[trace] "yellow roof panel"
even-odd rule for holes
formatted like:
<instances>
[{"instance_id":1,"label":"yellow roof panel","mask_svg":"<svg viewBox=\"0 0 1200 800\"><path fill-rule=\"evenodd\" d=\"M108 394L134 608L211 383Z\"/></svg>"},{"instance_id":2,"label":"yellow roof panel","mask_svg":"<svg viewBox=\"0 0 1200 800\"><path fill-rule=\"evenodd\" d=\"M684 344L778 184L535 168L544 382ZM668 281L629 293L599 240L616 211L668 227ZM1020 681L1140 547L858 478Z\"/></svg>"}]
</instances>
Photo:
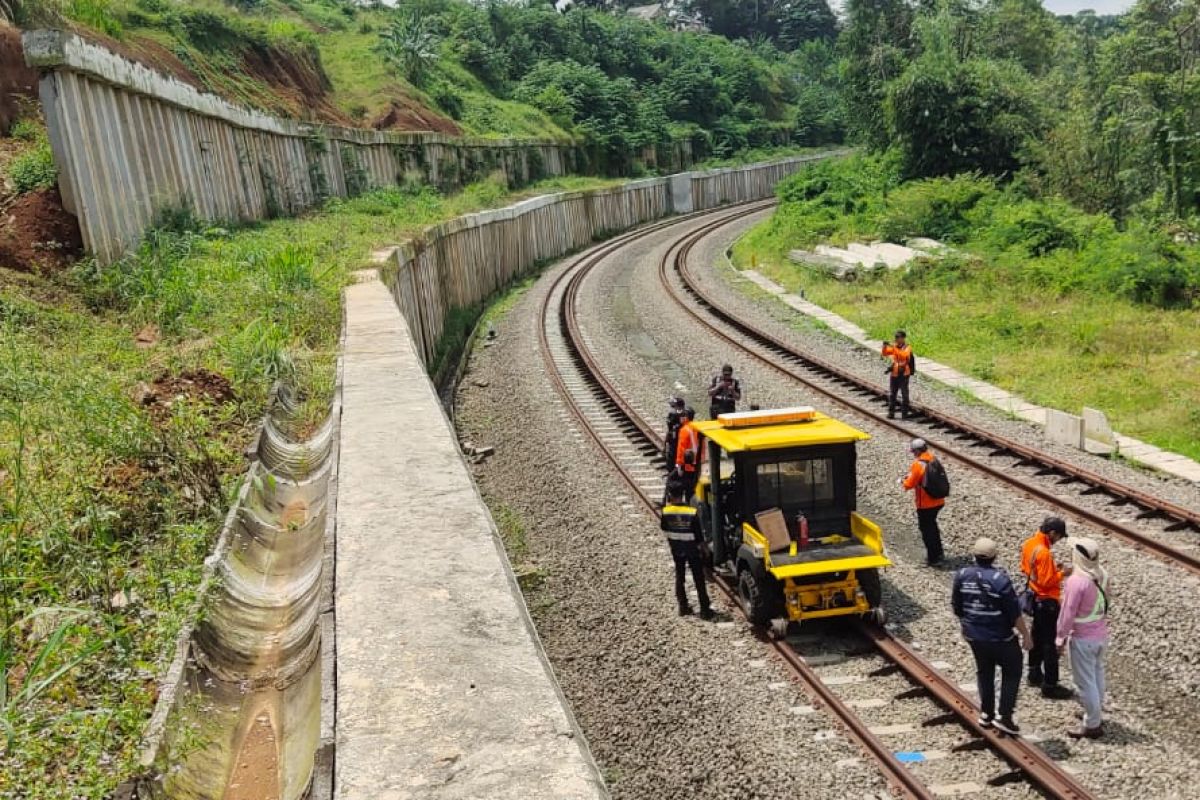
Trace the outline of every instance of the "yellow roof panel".
<instances>
[{"instance_id":1,"label":"yellow roof panel","mask_svg":"<svg viewBox=\"0 0 1200 800\"><path fill-rule=\"evenodd\" d=\"M837 420L817 412L812 420L770 424L748 427L729 428L716 419L692 423L697 431L715 442L727 452L751 451L846 443L868 439L869 435Z\"/></svg>"}]
</instances>

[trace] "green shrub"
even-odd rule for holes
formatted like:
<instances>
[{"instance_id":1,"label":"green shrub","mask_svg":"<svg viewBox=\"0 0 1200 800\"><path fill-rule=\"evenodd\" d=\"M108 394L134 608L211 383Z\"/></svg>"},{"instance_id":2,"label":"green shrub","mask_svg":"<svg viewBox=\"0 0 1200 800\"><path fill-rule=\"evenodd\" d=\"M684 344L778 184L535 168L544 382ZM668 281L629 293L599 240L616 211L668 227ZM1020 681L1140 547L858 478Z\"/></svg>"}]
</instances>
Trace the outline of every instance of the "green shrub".
<instances>
[{"instance_id":1,"label":"green shrub","mask_svg":"<svg viewBox=\"0 0 1200 800\"><path fill-rule=\"evenodd\" d=\"M967 174L946 178L936 178L908 183L891 193L887 199L887 208L879 222L879 235L891 241L900 241L919 236L954 242L961 241L970 233L971 225L968 215L980 202L994 194L996 190L993 181L974 175Z\"/></svg>"},{"instance_id":2,"label":"green shrub","mask_svg":"<svg viewBox=\"0 0 1200 800\"><path fill-rule=\"evenodd\" d=\"M62 5L62 15L67 18L100 31L109 36L119 39L123 36L124 28L110 0L67 0Z\"/></svg>"},{"instance_id":3,"label":"green shrub","mask_svg":"<svg viewBox=\"0 0 1200 800\"><path fill-rule=\"evenodd\" d=\"M49 143L44 140L32 149L16 157L8 166L8 175L18 195L42 188L54 187L57 180L57 171Z\"/></svg>"},{"instance_id":4,"label":"green shrub","mask_svg":"<svg viewBox=\"0 0 1200 800\"><path fill-rule=\"evenodd\" d=\"M1078 250L1095 237L1110 237L1115 230L1110 218L1094 215L1088 215L1056 198L1041 200L1020 200L988 204L983 213L970 215L979 229L982 238L997 249L1020 248L1026 255L1043 256L1059 249Z\"/></svg>"},{"instance_id":5,"label":"green shrub","mask_svg":"<svg viewBox=\"0 0 1200 800\"><path fill-rule=\"evenodd\" d=\"M16 139L29 142L36 142L44 137L44 129L36 122L26 118L21 118L13 123L9 132L10 137Z\"/></svg>"}]
</instances>

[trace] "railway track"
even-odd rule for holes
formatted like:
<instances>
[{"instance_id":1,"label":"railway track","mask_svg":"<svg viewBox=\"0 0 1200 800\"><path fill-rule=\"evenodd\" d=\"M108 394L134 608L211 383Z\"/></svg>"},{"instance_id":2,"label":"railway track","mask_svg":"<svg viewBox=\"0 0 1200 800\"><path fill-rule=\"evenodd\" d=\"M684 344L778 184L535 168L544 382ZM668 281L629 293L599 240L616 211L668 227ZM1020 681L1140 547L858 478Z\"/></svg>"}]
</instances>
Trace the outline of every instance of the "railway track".
<instances>
[{"instance_id":1,"label":"railway track","mask_svg":"<svg viewBox=\"0 0 1200 800\"><path fill-rule=\"evenodd\" d=\"M579 288L586 275L609 254L680 220L673 220L624 235L577 258L553 283L543 302L538 323L540 344L548 375L572 415L650 512L658 514L662 487L662 440L656 432L616 391L593 356L590 343L579 325L576 312ZM1026 740L1007 737L977 723L977 711L964 692L909 646L891 636L884 628L863 623L857 631L887 666L872 673L876 678L892 672L902 674L910 687L900 695L910 698L925 698L938 710L926 716L920 728L934 729L942 725L959 725L971 734L971 741L955 746L955 750L989 749L1009 765L1011 771L991 781L996 784L1022 780L1045 796L1062 800L1083 800L1093 796L1036 746ZM916 772L901 762L881 737L887 733L867 723L855 710L871 706L844 698L836 686L868 680L863 675L842 683L826 678L787 641L777 641L760 632L762 643L771 647L814 698L837 718L848 735L877 763L889 784L903 797L927 799L955 790L953 786L927 786ZM691 243L737 218L770 205L764 202L711 214L713 220L681 239ZM733 585L718 576L715 583L739 609Z\"/></svg>"},{"instance_id":2,"label":"railway track","mask_svg":"<svg viewBox=\"0 0 1200 800\"><path fill-rule=\"evenodd\" d=\"M1166 540L1183 531L1200 532L1200 513L1164 500L1027 445L996 434L966 420L915 402L912 419L900 421L886 417L887 393L881 385L802 350L738 316L703 289L689 268L689 255L696 243L721 225L685 237L659 261L660 280L669 295L698 322L720 338L775 371L842 406L909 437L922 437L941 453L1079 520L1084 520L1165 561L1200 576L1200 557ZM1160 524L1145 531L1086 504L1091 496L1107 497L1109 507L1133 510L1134 520Z\"/></svg>"}]
</instances>

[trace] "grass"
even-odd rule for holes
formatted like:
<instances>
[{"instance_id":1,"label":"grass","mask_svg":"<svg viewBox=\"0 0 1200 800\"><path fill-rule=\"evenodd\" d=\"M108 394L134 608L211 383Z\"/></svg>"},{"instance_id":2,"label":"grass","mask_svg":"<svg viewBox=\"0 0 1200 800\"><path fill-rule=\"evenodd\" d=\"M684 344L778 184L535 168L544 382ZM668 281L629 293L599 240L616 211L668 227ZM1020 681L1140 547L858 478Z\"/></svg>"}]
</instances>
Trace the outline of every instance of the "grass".
<instances>
[{"instance_id":1,"label":"grass","mask_svg":"<svg viewBox=\"0 0 1200 800\"><path fill-rule=\"evenodd\" d=\"M1104 410L1116 430L1193 458L1200 457L1200 338L1200 309L1194 301L1171 302L1153 283L1161 266L1186 271L1195 253L1176 250L1150 231L1114 232L1098 220L1062 209L1056 200L1033 204L1002 194L986 194L962 214L926 215L931 204L911 198L930 187L891 187L885 200L877 179L864 177L864 164L784 185L780 193L792 196L771 219L750 232L734 247L734 261L740 268L756 261L756 268L791 291L803 289L807 298L855 322L873 336L883 338L900 328L906 329L918 353L1044 405L1078 413L1083 405ZM964 255L855 283L843 283L787 260L786 251L824 241L842 242L875 238L890 227L915 218L925 227L948 223L944 230ZM1089 231L1079 244L1042 248L1047 239L1068 237L1077 226ZM1020 217L1028 234L1012 235L1012 218ZM1118 282L1100 269L1119 269L1131 280ZM938 196L964 195L963 182ZM818 181L824 189L802 199Z\"/></svg>"},{"instance_id":2,"label":"grass","mask_svg":"<svg viewBox=\"0 0 1200 800\"><path fill-rule=\"evenodd\" d=\"M574 178L546 182L515 193L490 180L449 197L431 191L383 191L329 204L317 214L235 230L198 225L181 213L150 234L139 251L104 271L85 263L70 275L32 276L0 268L0 662L6 691L0 694L0 796L61 799L104 796L134 769L137 743L156 696L156 685L197 584L200 568L245 465L241 454L264 410L272 380L293 376L308 397L311 418L321 415L332 389L342 286L374 247L413 236L432 223L536 193L587 188L610 183ZM154 396L156 382L202 371L228 379L233 400L214 403L188 393Z\"/></svg>"},{"instance_id":3,"label":"grass","mask_svg":"<svg viewBox=\"0 0 1200 800\"><path fill-rule=\"evenodd\" d=\"M748 149L733 156L721 158L710 158L696 164L692 169L699 170L704 170L746 165L788 157L812 154L829 150L829 146L800 146L786 146Z\"/></svg>"}]
</instances>

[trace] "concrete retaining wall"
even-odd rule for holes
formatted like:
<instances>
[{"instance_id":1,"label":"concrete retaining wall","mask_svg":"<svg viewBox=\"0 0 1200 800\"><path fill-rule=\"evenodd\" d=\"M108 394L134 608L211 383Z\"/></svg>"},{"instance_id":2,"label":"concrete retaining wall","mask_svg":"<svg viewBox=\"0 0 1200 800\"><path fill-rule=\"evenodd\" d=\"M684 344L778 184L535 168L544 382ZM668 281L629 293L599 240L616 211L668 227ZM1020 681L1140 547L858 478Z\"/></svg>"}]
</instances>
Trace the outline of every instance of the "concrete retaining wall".
<instances>
[{"instance_id":1,"label":"concrete retaining wall","mask_svg":"<svg viewBox=\"0 0 1200 800\"><path fill-rule=\"evenodd\" d=\"M634 182L609 189L546 195L501 209L465 216L427 230L423 237L396 248L380 273L409 325L426 368L432 364L450 309L475 307L540 262L562 256L604 236L674 214L710 209L718 206L770 197L777 182L811 161L829 157L825 153L736 168L677 175Z\"/></svg>"},{"instance_id":2,"label":"concrete retaining wall","mask_svg":"<svg viewBox=\"0 0 1200 800\"><path fill-rule=\"evenodd\" d=\"M249 221L297 213L330 196L347 196L413 179L451 189L501 169L512 186L573 171L581 154L574 144L545 141L458 138L432 133L398 133L306 124L241 108L62 31L33 31L22 37L28 64L41 70L40 90L65 207L79 219L85 248L108 263L134 245L162 209L189 206L200 218L215 221Z\"/></svg>"}]
</instances>

